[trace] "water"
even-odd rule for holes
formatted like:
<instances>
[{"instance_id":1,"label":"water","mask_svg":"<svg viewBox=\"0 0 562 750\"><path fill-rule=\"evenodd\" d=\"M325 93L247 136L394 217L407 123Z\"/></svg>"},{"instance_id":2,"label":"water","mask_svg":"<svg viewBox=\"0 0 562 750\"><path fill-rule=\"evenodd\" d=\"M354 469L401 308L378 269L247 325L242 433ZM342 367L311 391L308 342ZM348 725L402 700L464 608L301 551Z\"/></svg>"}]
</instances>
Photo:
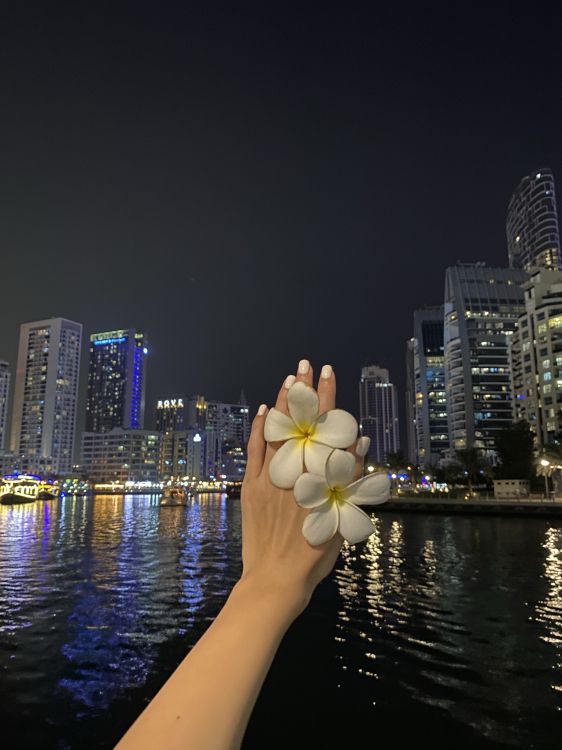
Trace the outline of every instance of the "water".
<instances>
[{"instance_id":1,"label":"water","mask_svg":"<svg viewBox=\"0 0 562 750\"><path fill-rule=\"evenodd\" d=\"M376 532L367 544L345 550L332 576L320 586L307 612L292 626L276 658L250 722L243 749L363 747L365 733L376 744L413 748L422 743L445 748L560 748L562 728L562 523L536 518L449 517L438 515L381 513L375 517ZM240 572L240 511L238 502L217 496L202 497L185 507L160 509L154 496L105 497L0 507L0 643L2 747L27 749L111 748L214 617Z\"/></svg>"}]
</instances>

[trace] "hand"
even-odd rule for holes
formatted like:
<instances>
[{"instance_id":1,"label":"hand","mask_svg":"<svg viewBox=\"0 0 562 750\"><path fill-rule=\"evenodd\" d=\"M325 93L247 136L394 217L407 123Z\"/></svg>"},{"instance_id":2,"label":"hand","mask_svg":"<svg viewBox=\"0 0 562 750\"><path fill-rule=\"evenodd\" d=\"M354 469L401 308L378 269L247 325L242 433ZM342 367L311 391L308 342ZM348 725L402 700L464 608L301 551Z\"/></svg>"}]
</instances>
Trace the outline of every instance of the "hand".
<instances>
[{"instance_id":1,"label":"hand","mask_svg":"<svg viewBox=\"0 0 562 750\"><path fill-rule=\"evenodd\" d=\"M269 464L281 444L266 444L264 437L264 424L269 410L265 409L262 414L257 414L253 422L248 448L248 462L241 493L243 546L243 573L241 581L282 598L293 620L306 607L314 590L320 581L331 572L340 551L343 540L339 533L322 546L311 546L303 536L302 525L309 511L297 506L292 490L283 490L274 486L269 477ZM330 366L324 366L318 382L319 414L335 408L336 384L335 376ZM313 385L313 370L303 359L296 375L287 377L277 397L276 408L287 413L287 393L295 378ZM356 457L356 478L362 474L363 458Z\"/></svg>"}]
</instances>

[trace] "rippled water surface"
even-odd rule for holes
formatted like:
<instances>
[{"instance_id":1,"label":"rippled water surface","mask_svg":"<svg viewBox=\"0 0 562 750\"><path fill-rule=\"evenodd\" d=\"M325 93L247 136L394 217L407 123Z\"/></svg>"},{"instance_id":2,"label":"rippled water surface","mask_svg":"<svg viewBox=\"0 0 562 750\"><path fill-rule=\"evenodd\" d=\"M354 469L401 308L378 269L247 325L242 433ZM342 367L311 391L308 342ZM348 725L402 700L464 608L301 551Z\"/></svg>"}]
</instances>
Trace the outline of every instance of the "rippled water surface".
<instances>
[{"instance_id":1,"label":"rippled water surface","mask_svg":"<svg viewBox=\"0 0 562 750\"><path fill-rule=\"evenodd\" d=\"M562 523L538 518L478 517L381 513L375 517L376 532L366 545L345 549L332 577L321 585L307 611L289 631L266 682L249 727L244 748L330 748L367 745L397 747L498 748L562 748ZM100 497L0 508L0 642L2 747L7 748L110 748L213 619L240 572L240 514L238 501L205 495L181 508L159 508L157 498L146 496Z\"/></svg>"}]
</instances>

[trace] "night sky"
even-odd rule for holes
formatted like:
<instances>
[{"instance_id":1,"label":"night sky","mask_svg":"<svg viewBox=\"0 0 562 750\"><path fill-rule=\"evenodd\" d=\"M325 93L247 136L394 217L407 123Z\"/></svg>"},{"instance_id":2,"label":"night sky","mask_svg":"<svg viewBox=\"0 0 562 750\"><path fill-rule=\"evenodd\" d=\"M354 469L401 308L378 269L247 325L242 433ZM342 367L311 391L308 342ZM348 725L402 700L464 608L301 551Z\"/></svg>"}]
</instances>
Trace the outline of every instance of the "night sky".
<instances>
[{"instance_id":1,"label":"night sky","mask_svg":"<svg viewBox=\"0 0 562 750\"><path fill-rule=\"evenodd\" d=\"M559 3L526 4L526 15L509 2L481 5L482 13L458 14L467 4L426 4L414 14L401 2L392 10L365 11L345 3L322 11L263 3L261 9L178 7L164 3L58 3L1 8L0 226L1 274L0 356L15 364L19 323L59 315L84 323L84 333L136 326L150 337L148 398L198 392L222 400L236 400L243 386L252 408L273 398L280 380L305 356L318 368L327 361L336 367L342 406L357 412L357 384L362 364L388 366L403 403L405 349L415 307L442 303L445 268L459 260L508 265L504 223L507 200L522 176L542 166L552 167L562 196L562 54Z\"/></svg>"}]
</instances>

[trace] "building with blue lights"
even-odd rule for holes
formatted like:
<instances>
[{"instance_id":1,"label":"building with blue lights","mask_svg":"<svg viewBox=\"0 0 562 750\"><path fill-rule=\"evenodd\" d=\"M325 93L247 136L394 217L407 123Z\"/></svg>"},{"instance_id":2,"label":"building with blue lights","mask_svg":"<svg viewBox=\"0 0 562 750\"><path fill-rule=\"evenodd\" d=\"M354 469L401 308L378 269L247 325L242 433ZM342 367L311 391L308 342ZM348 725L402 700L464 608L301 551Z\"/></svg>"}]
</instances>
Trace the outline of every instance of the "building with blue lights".
<instances>
[{"instance_id":1,"label":"building with blue lights","mask_svg":"<svg viewBox=\"0 0 562 750\"><path fill-rule=\"evenodd\" d=\"M40 473L68 474L72 472L79 377L82 328L81 324L62 318L55 318L21 325L14 393L14 402L10 450L19 458L22 470Z\"/></svg>"},{"instance_id":2,"label":"building with blue lights","mask_svg":"<svg viewBox=\"0 0 562 750\"><path fill-rule=\"evenodd\" d=\"M114 331L91 334L90 339L86 425L86 432L107 432L116 427L128 429L143 429L145 410L146 358L148 351L145 335L132 329L123 329Z\"/></svg>"}]
</instances>

